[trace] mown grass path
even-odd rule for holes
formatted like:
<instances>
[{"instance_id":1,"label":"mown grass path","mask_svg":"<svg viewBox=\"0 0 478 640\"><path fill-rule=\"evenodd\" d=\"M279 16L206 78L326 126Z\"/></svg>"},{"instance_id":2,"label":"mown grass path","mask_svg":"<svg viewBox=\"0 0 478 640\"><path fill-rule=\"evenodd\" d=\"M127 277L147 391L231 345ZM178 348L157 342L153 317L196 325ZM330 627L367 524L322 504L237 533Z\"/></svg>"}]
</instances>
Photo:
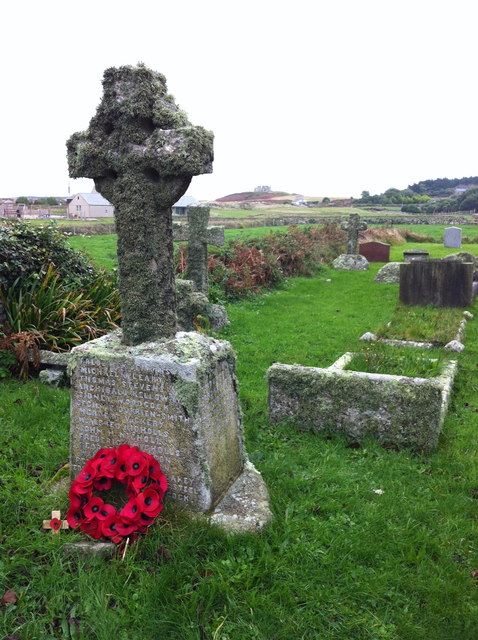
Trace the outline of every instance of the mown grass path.
<instances>
[{"instance_id":1,"label":"mown grass path","mask_svg":"<svg viewBox=\"0 0 478 640\"><path fill-rule=\"evenodd\" d=\"M478 587L472 572L478 570L477 515L478 379L478 315L467 327L465 352L459 355L459 373L438 451L426 456L384 449L371 440L351 447L344 438L305 433L286 427L270 427L267 420L265 370L274 361L326 366L345 351L353 349L360 334L386 322L396 304L397 286L373 284L374 265L369 273L329 272L312 279L296 279L285 289L228 308L232 322L220 335L231 341L238 355L238 372L248 451L268 484L275 520L261 535L229 536L199 520L193 522L169 505L160 524L121 561L67 560L59 553L62 542L80 537L71 531L54 540L39 527L53 508L67 509L66 493L53 493L48 481L68 454L68 390L50 390L34 381L24 385L9 381L0 383L0 406L2 473L0 485L0 587L16 591L19 603L7 606L0 621L1 637L16 633L22 640L39 637L115 640L301 640L475 640L478 626Z\"/></svg>"}]
</instances>

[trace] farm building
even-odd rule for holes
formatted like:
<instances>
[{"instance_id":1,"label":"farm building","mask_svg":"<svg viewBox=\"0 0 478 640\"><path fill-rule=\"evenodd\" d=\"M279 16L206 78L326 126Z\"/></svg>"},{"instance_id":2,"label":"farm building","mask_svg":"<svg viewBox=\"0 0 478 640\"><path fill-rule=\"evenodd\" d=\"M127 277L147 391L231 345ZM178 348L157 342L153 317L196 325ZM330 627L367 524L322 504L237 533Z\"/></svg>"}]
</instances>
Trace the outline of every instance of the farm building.
<instances>
[{"instance_id":1,"label":"farm building","mask_svg":"<svg viewBox=\"0 0 478 640\"><path fill-rule=\"evenodd\" d=\"M114 217L114 206L99 193L94 192L92 193L79 193L73 196L68 205L68 218L79 218L83 219L90 218Z\"/></svg>"}]
</instances>

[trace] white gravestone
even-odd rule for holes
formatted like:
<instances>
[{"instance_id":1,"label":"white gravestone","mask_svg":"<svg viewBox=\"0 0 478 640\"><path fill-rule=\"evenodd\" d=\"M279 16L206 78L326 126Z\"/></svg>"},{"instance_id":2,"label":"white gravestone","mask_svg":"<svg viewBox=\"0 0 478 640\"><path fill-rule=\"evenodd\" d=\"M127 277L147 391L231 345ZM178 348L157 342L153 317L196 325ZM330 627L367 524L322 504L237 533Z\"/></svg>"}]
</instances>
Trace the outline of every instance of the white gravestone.
<instances>
[{"instance_id":1,"label":"white gravestone","mask_svg":"<svg viewBox=\"0 0 478 640\"><path fill-rule=\"evenodd\" d=\"M462 229L458 227L448 227L450 228L445 228L444 233L444 247L451 248L461 248L462 244Z\"/></svg>"}]
</instances>

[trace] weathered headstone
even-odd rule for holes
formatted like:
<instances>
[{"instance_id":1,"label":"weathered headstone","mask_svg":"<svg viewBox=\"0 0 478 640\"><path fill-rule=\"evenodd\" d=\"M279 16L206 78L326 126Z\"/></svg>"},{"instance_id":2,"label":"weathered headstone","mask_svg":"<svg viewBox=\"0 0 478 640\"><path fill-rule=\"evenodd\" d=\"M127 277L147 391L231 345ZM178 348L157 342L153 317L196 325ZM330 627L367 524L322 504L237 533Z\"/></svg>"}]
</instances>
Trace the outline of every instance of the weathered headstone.
<instances>
[{"instance_id":1,"label":"weathered headstone","mask_svg":"<svg viewBox=\"0 0 478 640\"><path fill-rule=\"evenodd\" d=\"M359 214L350 214L348 221L341 224L341 229L348 231L347 248L347 254L358 254L358 242L359 232L368 228L368 225L360 220Z\"/></svg>"},{"instance_id":2,"label":"weathered headstone","mask_svg":"<svg viewBox=\"0 0 478 640\"><path fill-rule=\"evenodd\" d=\"M197 291L201 291L207 295L208 291L208 252L207 245L223 246L225 242L224 227L208 227L210 208L203 206L188 206L187 211L188 225L177 224L173 224L173 237L174 241L187 241L188 245L187 249L188 263L187 277L194 282Z\"/></svg>"},{"instance_id":3,"label":"weathered headstone","mask_svg":"<svg viewBox=\"0 0 478 640\"><path fill-rule=\"evenodd\" d=\"M368 242L359 244L359 251L360 255L364 256L369 262L389 262L390 256L390 245L386 243L375 241Z\"/></svg>"},{"instance_id":4,"label":"weathered headstone","mask_svg":"<svg viewBox=\"0 0 478 640\"><path fill-rule=\"evenodd\" d=\"M429 252L425 250L415 249L412 249L403 251L404 261L408 263L417 260L421 260L428 259L429 255Z\"/></svg>"},{"instance_id":5,"label":"weathered headstone","mask_svg":"<svg viewBox=\"0 0 478 640\"><path fill-rule=\"evenodd\" d=\"M451 248L461 248L462 244L462 229L459 227L449 227L444 229L444 247Z\"/></svg>"},{"instance_id":6,"label":"weathered headstone","mask_svg":"<svg viewBox=\"0 0 478 640\"><path fill-rule=\"evenodd\" d=\"M235 372L235 356L229 343L192 332L176 332L176 307L174 291L171 206L186 189L193 175L211 170L212 152L212 134L199 127L193 127L167 94L165 77L142 66L106 70L104 78L104 96L87 132L73 135L68 142L70 175L94 177L96 188L116 206L121 303L123 315L122 330L72 349L70 365L72 394L70 453L71 472L74 476L99 448L117 446L124 443L135 445L156 457L168 479L169 495L192 511L212 513L211 519L230 529L258 530L271 518L265 484L245 454Z\"/></svg>"},{"instance_id":7,"label":"weathered headstone","mask_svg":"<svg viewBox=\"0 0 478 640\"><path fill-rule=\"evenodd\" d=\"M431 259L427 260L417 260L400 264L400 287L399 298L404 304L422 306L433 304L439 307L464 307L472 304L473 284L473 264L447 260Z\"/></svg>"}]
</instances>

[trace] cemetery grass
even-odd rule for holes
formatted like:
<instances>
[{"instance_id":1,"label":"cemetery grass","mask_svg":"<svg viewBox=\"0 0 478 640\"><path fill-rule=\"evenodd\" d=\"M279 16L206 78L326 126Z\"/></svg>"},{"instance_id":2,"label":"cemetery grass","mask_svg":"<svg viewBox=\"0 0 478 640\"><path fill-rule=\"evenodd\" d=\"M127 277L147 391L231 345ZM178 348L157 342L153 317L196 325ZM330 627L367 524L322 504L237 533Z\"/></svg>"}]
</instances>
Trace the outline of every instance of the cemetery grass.
<instances>
[{"instance_id":1,"label":"cemetery grass","mask_svg":"<svg viewBox=\"0 0 478 640\"><path fill-rule=\"evenodd\" d=\"M238 355L238 373L248 452L268 485L275 520L260 534L229 536L200 520L193 521L169 504L148 536L130 549L125 560L71 559L61 554L62 544L83 538L75 532L63 532L56 538L40 529L52 509L69 507L66 490L50 483L68 457L69 391L46 388L35 380L22 385L12 380L0 381L0 405L2 473L0 480L0 597L8 588L16 592L18 602L4 605L0 625L1 637L14 634L22 640L41 638L117 640L317 640L475 640L478 621L478 594L475 572L478 568L477 528L476 524L478 420L478 322L476 318L466 328L466 350L458 356L459 370L439 449L428 456L381 447L371 440L358 444L341 438L301 432L287 425L268 427L265 371L275 361L327 367L345 351L357 349L359 335L386 323L394 312L398 286L372 283L377 264L368 272L330 272L311 279L296 279L285 289L228 307L232 323L220 336L231 341Z\"/></svg>"}]
</instances>

